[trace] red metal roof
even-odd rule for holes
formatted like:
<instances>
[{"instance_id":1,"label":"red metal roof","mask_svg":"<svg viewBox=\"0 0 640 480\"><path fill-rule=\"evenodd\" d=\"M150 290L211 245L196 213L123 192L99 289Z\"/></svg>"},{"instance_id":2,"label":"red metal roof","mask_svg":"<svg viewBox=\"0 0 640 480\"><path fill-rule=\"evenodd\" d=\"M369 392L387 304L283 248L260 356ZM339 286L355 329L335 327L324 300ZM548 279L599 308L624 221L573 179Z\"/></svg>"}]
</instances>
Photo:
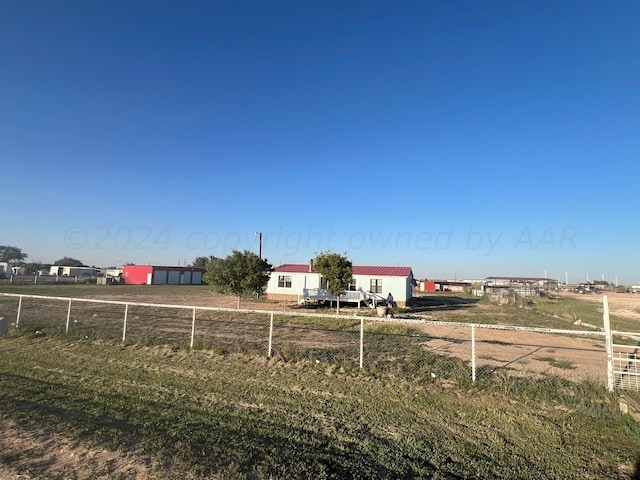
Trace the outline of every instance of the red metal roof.
<instances>
[{"instance_id":1,"label":"red metal roof","mask_svg":"<svg viewBox=\"0 0 640 480\"><path fill-rule=\"evenodd\" d=\"M411 267L389 266L353 266L353 274L357 275L378 276L391 276L406 277L411 274Z\"/></svg>"},{"instance_id":2,"label":"red metal roof","mask_svg":"<svg viewBox=\"0 0 640 480\"><path fill-rule=\"evenodd\" d=\"M389 266L353 266L352 273L355 275L378 276L408 277L412 272L411 267ZM298 273L318 273L313 267L311 270L309 264L284 264L275 268L275 272Z\"/></svg>"}]
</instances>

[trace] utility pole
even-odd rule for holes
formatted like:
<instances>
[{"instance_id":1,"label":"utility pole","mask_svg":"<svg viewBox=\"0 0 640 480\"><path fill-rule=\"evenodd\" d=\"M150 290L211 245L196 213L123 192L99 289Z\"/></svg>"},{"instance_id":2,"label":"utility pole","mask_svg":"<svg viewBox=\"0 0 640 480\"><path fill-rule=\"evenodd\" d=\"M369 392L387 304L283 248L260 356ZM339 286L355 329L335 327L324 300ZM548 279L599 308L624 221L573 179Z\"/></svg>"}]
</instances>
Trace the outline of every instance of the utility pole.
<instances>
[{"instance_id":1,"label":"utility pole","mask_svg":"<svg viewBox=\"0 0 640 480\"><path fill-rule=\"evenodd\" d=\"M259 236L259 258L262 259L262 232L260 232L256 231L254 234Z\"/></svg>"}]
</instances>

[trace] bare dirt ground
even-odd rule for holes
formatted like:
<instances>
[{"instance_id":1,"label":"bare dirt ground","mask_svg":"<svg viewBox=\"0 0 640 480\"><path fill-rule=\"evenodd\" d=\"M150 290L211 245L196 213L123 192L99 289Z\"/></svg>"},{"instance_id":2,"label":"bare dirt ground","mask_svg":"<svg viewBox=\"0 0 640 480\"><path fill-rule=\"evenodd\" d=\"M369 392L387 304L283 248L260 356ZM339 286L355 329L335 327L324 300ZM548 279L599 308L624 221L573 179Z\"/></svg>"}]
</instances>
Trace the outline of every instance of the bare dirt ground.
<instances>
[{"instance_id":1,"label":"bare dirt ground","mask_svg":"<svg viewBox=\"0 0 640 480\"><path fill-rule=\"evenodd\" d=\"M57 479L72 480L105 479L167 480L178 478L187 479L194 478L183 472L177 472L165 469L153 463L153 459L134 456L125 452L87 446L63 433L41 428L22 426L11 420L0 419L0 447L1 453L0 480L46 480Z\"/></svg>"},{"instance_id":2,"label":"bare dirt ground","mask_svg":"<svg viewBox=\"0 0 640 480\"><path fill-rule=\"evenodd\" d=\"M602 384L606 384L606 352L603 337L585 337L561 336L545 333L475 328L475 344L476 368L479 379L490 372L502 371L511 375L540 377L550 375L559 376L574 381L590 380ZM461 358L471 364L471 328L429 325L421 328L432 337L425 347L437 353Z\"/></svg>"},{"instance_id":3,"label":"bare dirt ground","mask_svg":"<svg viewBox=\"0 0 640 480\"><path fill-rule=\"evenodd\" d=\"M188 478L184 472L171 472L153 464L152 459L137 457L124 452L88 446L60 432L53 432L43 428L24 427L9 419L0 419L0 480L87 479L150 479ZM560 336L540 333L475 328L477 366L481 375L487 369L507 369L511 374L534 375L560 375L575 381L590 380L602 383L606 381L606 356L603 339L599 337ZM213 294L210 290L202 288L184 289L180 295L167 297L166 292L154 292L106 291L102 294L93 294L90 298L164 304L238 308L238 298ZM432 337L424 346L433 352L455 356L470 361L471 355L470 327L457 327L426 324L421 328ZM611 314L638 320L640 325L640 295L613 293L607 293ZM287 310L295 307L293 303L242 299L239 308L262 310ZM602 308L602 295L574 295L579 298L594 303L594 308Z\"/></svg>"},{"instance_id":4,"label":"bare dirt ground","mask_svg":"<svg viewBox=\"0 0 640 480\"><path fill-rule=\"evenodd\" d=\"M563 295L572 297L598 304L597 308L602 309L603 295L607 295L609 310L611 314L640 321L640 294L623 293L613 292L607 292L603 294L589 294L563 293Z\"/></svg>"},{"instance_id":5,"label":"bare dirt ground","mask_svg":"<svg viewBox=\"0 0 640 480\"><path fill-rule=\"evenodd\" d=\"M476 344L475 350L477 367L486 366L491 370L506 369L512 375L530 375L534 376L555 375L575 381L589 380L606 385L607 378L605 341L603 336L579 336L557 335L544 333L476 328L475 336ZM422 328L434 338L427 345L435 351L471 361L470 327L452 327L437 325L430 325ZM640 333L640 295L626 293L606 292L610 314L638 321L638 328L633 331ZM603 312L603 294L583 294L563 292L561 296L570 296L593 303L594 309ZM478 305L482 309L491 309L490 305ZM473 309L467 311L465 315L473 315ZM600 332L594 328L594 333Z\"/></svg>"}]
</instances>

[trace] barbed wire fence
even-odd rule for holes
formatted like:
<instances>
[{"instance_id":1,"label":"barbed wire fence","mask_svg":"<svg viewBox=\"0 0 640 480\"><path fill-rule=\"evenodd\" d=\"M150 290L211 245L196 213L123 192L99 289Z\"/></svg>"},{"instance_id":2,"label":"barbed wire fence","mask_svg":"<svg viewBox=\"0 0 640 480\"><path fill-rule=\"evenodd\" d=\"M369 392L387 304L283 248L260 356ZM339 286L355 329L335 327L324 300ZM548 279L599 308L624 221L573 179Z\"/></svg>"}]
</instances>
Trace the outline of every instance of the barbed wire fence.
<instances>
[{"instance_id":1,"label":"barbed wire fence","mask_svg":"<svg viewBox=\"0 0 640 480\"><path fill-rule=\"evenodd\" d=\"M627 332L584 331L431 321L413 318L396 318L287 311L274 311L156 304L106 300L0 293L0 315L9 318L16 331L36 336L58 334L87 339L101 339L129 343L170 345L180 348L213 349L223 352L237 352L274 358L283 362L305 361L340 370L365 369L373 374L380 373L417 377L429 381L454 381L468 383L491 379L497 375L540 377L552 375L575 381L589 380L615 388L640 389L636 355L639 347L621 346L614 351L613 335L634 335Z\"/></svg>"}]
</instances>

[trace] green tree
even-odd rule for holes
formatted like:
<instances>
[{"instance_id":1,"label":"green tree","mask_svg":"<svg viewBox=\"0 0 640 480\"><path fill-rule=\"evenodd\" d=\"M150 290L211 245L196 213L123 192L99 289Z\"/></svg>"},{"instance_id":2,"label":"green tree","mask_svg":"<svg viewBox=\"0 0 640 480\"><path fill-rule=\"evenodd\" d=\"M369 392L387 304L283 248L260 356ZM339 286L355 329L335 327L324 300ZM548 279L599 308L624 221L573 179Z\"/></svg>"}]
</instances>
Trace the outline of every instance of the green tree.
<instances>
[{"instance_id":1,"label":"green tree","mask_svg":"<svg viewBox=\"0 0 640 480\"><path fill-rule=\"evenodd\" d=\"M26 274L37 274L39 270L44 269L46 265L39 261L35 261L37 262L24 263L25 271Z\"/></svg>"},{"instance_id":2,"label":"green tree","mask_svg":"<svg viewBox=\"0 0 640 480\"><path fill-rule=\"evenodd\" d=\"M200 256L195 258L193 262L191 263L191 267L200 268L204 268L206 269L212 257L202 256Z\"/></svg>"},{"instance_id":3,"label":"green tree","mask_svg":"<svg viewBox=\"0 0 640 480\"><path fill-rule=\"evenodd\" d=\"M66 257L66 256L54 262L53 265L67 266L84 267L86 266L81 260L75 259L71 257Z\"/></svg>"},{"instance_id":4,"label":"green tree","mask_svg":"<svg viewBox=\"0 0 640 480\"><path fill-rule=\"evenodd\" d=\"M224 294L235 294L238 298L238 309L240 304L240 297L249 294L260 294L268 282L273 266L254 253L247 250L243 251L233 250L231 254L223 259L213 256L209 257L206 271L203 276L203 281L212 286L216 292Z\"/></svg>"},{"instance_id":5,"label":"green tree","mask_svg":"<svg viewBox=\"0 0 640 480\"><path fill-rule=\"evenodd\" d=\"M0 262L19 262L23 260L29 256L25 253L23 253L21 249L17 247L11 246L0 246Z\"/></svg>"},{"instance_id":6,"label":"green tree","mask_svg":"<svg viewBox=\"0 0 640 480\"><path fill-rule=\"evenodd\" d=\"M328 289L330 293L338 298L337 303L337 313L339 313L340 305L339 296L345 293L352 279L352 262L347 257L336 253L328 252L323 252L317 255L313 261L313 266L328 283Z\"/></svg>"}]
</instances>

